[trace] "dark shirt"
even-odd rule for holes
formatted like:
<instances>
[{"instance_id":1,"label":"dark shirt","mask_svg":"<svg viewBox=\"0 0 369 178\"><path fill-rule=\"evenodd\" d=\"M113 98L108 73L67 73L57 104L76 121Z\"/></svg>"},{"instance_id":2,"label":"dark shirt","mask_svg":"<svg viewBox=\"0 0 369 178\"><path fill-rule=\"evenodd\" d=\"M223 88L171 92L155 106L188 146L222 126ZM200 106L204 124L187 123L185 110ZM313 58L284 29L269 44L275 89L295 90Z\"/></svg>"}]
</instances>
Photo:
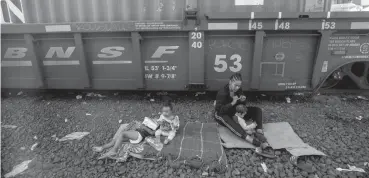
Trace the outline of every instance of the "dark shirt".
<instances>
[{"instance_id":1,"label":"dark shirt","mask_svg":"<svg viewBox=\"0 0 369 178\"><path fill-rule=\"evenodd\" d=\"M136 129L136 131L140 133L143 138L143 139L149 136L152 136L153 134L155 131L152 131L151 130L151 129L147 127L142 125L142 126ZM150 130L151 132L154 132L152 133L151 133L147 130Z\"/></svg>"},{"instance_id":2,"label":"dark shirt","mask_svg":"<svg viewBox=\"0 0 369 178\"><path fill-rule=\"evenodd\" d=\"M233 99L230 95L229 86L229 84L227 84L218 91L216 98L216 102L215 111L217 114L218 115L227 115L233 117L236 112L236 106L239 104L245 104L245 102L241 102L240 100L234 105L232 107L231 101L232 103ZM239 97L244 94L241 87L235 94L236 95Z\"/></svg>"}]
</instances>

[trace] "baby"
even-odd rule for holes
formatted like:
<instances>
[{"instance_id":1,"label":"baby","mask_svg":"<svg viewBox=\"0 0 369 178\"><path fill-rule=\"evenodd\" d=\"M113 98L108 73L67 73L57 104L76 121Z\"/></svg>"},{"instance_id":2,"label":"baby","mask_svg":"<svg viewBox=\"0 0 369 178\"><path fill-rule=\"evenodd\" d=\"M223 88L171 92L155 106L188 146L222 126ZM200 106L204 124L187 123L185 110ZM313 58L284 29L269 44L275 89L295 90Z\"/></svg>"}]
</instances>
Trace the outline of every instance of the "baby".
<instances>
[{"instance_id":1,"label":"baby","mask_svg":"<svg viewBox=\"0 0 369 178\"><path fill-rule=\"evenodd\" d=\"M162 135L167 137L164 142L164 144L166 144L174 138L179 127L180 121L179 123L179 118L178 116L173 114L173 108L171 104L172 103L167 102L169 103L164 104L162 108L162 111L160 117L157 121L160 126L160 127L155 133L155 135L158 141L160 142L160 136Z\"/></svg>"},{"instance_id":2,"label":"baby","mask_svg":"<svg viewBox=\"0 0 369 178\"><path fill-rule=\"evenodd\" d=\"M237 105L236 108L236 112L234 117L233 118L237 124L238 123L247 133L248 134L253 134L257 125L255 122L250 123L252 124L247 124L244 118L247 113L247 107L244 105Z\"/></svg>"},{"instance_id":3,"label":"baby","mask_svg":"<svg viewBox=\"0 0 369 178\"><path fill-rule=\"evenodd\" d=\"M264 135L259 133L255 131L255 129L257 125L255 122L250 123L252 124L247 124L244 118L247 113L248 110L246 106L244 105L237 105L236 107L236 111L235 116L233 116L234 121L240 125L246 132L248 135L245 140L251 143L255 146L256 146L256 150L255 150L257 154L260 154L267 157L273 158L274 156L263 153L263 150L271 146L267 143L267 140Z\"/></svg>"}]
</instances>

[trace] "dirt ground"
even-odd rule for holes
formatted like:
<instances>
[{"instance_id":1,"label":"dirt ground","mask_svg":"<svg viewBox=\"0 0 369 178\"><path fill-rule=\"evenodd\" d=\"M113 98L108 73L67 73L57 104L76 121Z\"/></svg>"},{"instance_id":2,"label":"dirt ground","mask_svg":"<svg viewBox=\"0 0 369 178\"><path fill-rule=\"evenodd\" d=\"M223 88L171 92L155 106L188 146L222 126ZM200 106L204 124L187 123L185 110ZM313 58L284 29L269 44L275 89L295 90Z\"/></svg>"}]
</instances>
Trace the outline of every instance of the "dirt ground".
<instances>
[{"instance_id":1,"label":"dirt ground","mask_svg":"<svg viewBox=\"0 0 369 178\"><path fill-rule=\"evenodd\" d=\"M146 116L158 114L161 104L162 97L152 92L151 96L146 93L133 94L127 93L104 93L105 97L63 91L46 93L30 94L26 92L22 93L8 93L1 99L1 177L12 170L13 166L27 160L33 160L26 171L21 175L15 176L24 178L81 177L133 177L235 177L309 177L313 178L336 177L369 177L369 166L364 166L365 162L369 162L369 101L352 96L318 96L312 99L304 100L297 98L288 103L283 99L272 101L265 99L250 101L248 105L260 106L263 110L264 123L285 121L290 123L296 133L308 144L325 153L327 157L310 156L298 159L313 166L314 173L307 173L293 166L289 161L290 156L288 152L281 150L276 151L278 158L274 160L263 158L254 154L251 150L241 149L226 149L230 167L227 174L207 173L203 170L193 169L183 165L177 169L167 167L166 161L150 161L131 158L125 163L117 163L111 160L97 161L98 155L92 152L91 147L95 145L100 145L108 142L118 128L120 121L124 123L134 120L141 120ZM213 107L213 95L194 96L189 94L179 96L173 95L175 111L183 120L190 121L213 122L211 115ZM72 132L91 132L81 140L61 142L55 141L55 137L60 138ZM336 168L348 168L347 164L365 169L366 173L352 172L338 172ZM264 172L261 166L262 161L266 164L268 171ZM17 128L6 128L5 125L15 125ZM32 151L31 148L35 143L39 143ZM242 155L246 156L246 161L242 160ZM80 94L83 98L75 99Z\"/></svg>"}]
</instances>

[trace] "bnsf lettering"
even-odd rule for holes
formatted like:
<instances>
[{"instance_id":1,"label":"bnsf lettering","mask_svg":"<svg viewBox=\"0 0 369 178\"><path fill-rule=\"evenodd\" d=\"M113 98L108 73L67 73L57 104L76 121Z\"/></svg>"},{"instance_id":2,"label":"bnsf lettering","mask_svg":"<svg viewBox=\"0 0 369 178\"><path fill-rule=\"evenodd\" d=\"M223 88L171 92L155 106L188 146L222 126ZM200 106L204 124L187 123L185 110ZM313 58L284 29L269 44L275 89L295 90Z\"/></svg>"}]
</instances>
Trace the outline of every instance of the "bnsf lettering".
<instances>
[{"instance_id":1,"label":"bnsf lettering","mask_svg":"<svg viewBox=\"0 0 369 178\"><path fill-rule=\"evenodd\" d=\"M162 58L160 57L164 54L173 54L175 51L172 50L177 49L180 47L178 46L159 46L158 48L152 56L151 58Z\"/></svg>"},{"instance_id":2,"label":"bnsf lettering","mask_svg":"<svg viewBox=\"0 0 369 178\"><path fill-rule=\"evenodd\" d=\"M50 48L45 57L46 58L52 58L56 52L57 59L58 58L69 58L74 51L75 49L75 47L68 47L66 51L64 52L62 47L50 47Z\"/></svg>"},{"instance_id":3,"label":"bnsf lettering","mask_svg":"<svg viewBox=\"0 0 369 178\"><path fill-rule=\"evenodd\" d=\"M4 58L21 58L25 57L26 53L29 50L26 48L8 48L6 52L5 53Z\"/></svg>"},{"instance_id":4,"label":"bnsf lettering","mask_svg":"<svg viewBox=\"0 0 369 178\"><path fill-rule=\"evenodd\" d=\"M104 48L101 50L102 54L101 53L99 54L98 55L99 58L113 58L121 56L123 53L122 51L126 50L125 49L125 48L120 46L116 46L114 47L108 47Z\"/></svg>"},{"instance_id":5,"label":"bnsf lettering","mask_svg":"<svg viewBox=\"0 0 369 178\"><path fill-rule=\"evenodd\" d=\"M63 47L50 47L45 57L46 58L54 58L52 57L61 58L70 58L70 57L73 53L74 52L76 47L72 46L73 47L68 47L64 52ZM99 54L97 54L97 57L102 58L114 58L118 57L122 55L125 48L121 46L114 46L110 47L106 47L101 50ZM21 58L25 57L28 50L27 48L19 47L17 48L8 48L4 55L4 58ZM179 48L179 46L159 46L152 56L152 58L161 58L163 54L174 54L175 52L174 50Z\"/></svg>"}]
</instances>

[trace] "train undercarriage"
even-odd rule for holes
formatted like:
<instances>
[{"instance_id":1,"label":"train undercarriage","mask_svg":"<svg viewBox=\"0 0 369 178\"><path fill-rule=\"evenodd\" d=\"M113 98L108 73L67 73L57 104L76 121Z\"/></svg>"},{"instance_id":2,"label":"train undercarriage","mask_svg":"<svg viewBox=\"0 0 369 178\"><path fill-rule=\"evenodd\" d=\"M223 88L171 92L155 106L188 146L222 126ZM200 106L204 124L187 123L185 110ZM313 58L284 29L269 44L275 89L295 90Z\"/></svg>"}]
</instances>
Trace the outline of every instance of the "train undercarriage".
<instances>
[{"instance_id":1,"label":"train undercarriage","mask_svg":"<svg viewBox=\"0 0 369 178\"><path fill-rule=\"evenodd\" d=\"M369 62L354 62L356 63L351 63L343 66L333 72L327 79L324 83L321 88L324 89L362 89L366 90L369 89Z\"/></svg>"}]
</instances>

